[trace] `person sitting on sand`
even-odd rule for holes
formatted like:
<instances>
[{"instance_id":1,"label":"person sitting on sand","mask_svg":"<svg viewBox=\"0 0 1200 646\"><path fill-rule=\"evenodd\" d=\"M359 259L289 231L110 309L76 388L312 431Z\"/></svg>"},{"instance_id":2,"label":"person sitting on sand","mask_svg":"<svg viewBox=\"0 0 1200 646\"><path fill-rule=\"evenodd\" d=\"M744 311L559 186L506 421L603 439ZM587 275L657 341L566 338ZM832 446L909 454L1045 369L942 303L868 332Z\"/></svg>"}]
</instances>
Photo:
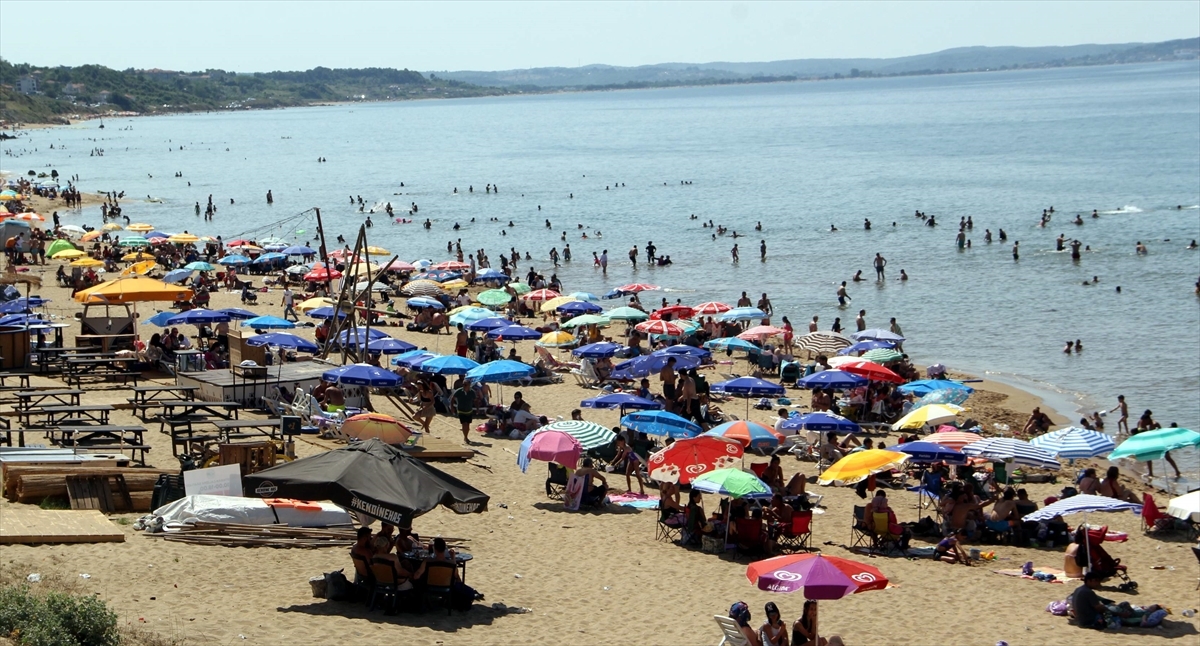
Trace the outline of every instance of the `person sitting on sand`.
<instances>
[{"instance_id":1,"label":"person sitting on sand","mask_svg":"<svg viewBox=\"0 0 1200 646\"><path fill-rule=\"evenodd\" d=\"M1121 485L1119 480L1120 476L1119 468L1116 466L1110 466L1107 471L1104 479L1100 481L1098 488L1098 495L1110 497L1129 502L1140 502L1134 493Z\"/></svg>"},{"instance_id":2,"label":"person sitting on sand","mask_svg":"<svg viewBox=\"0 0 1200 646\"><path fill-rule=\"evenodd\" d=\"M1099 480L1095 468L1087 468L1083 473L1077 484L1081 494L1094 495L1098 495Z\"/></svg>"},{"instance_id":3,"label":"person sitting on sand","mask_svg":"<svg viewBox=\"0 0 1200 646\"><path fill-rule=\"evenodd\" d=\"M950 564L961 563L970 567L971 563L969 558L960 545L961 541L966 540L967 534L965 530L958 529L943 539L935 546L934 559Z\"/></svg>"},{"instance_id":4,"label":"person sitting on sand","mask_svg":"<svg viewBox=\"0 0 1200 646\"><path fill-rule=\"evenodd\" d=\"M1044 413L1040 411L1040 407L1035 407L1023 429L1023 433L1029 435L1038 434L1048 432L1052 423L1049 417Z\"/></svg>"},{"instance_id":5,"label":"person sitting on sand","mask_svg":"<svg viewBox=\"0 0 1200 646\"><path fill-rule=\"evenodd\" d=\"M761 639L763 646L788 646L789 643L786 623L781 619L781 615L777 605L773 602L766 602L764 610L766 615L766 619L759 630Z\"/></svg>"},{"instance_id":6,"label":"person sitting on sand","mask_svg":"<svg viewBox=\"0 0 1200 646\"><path fill-rule=\"evenodd\" d=\"M1007 487L1003 493L1001 499L994 504L985 521L988 528L994 532L1001 535L1009 531L1017 523L1016 502L1016 491L1011 487Z\"/></svg>"},{"instance_id":7,"label":"person sitting on sand","mask_svg":"<svg viewBox=\"0 0 1200 646\"><path fill-rule=\"evenodd\" d=\"M706 522L706 516L703 507L703 497L702 492L692 489L689 494L689 501L686 508L686 520L682 540L683 544L699 544Z\"/></svg>"},{"instance_id":8,"label":"person sitting on sand","mask_svg":"<svg viewBox=\"0 0 1200 646\"><path fill-rule=\"evenodd\" d=\"M590 484L588 489L584 491L580 501L584 504L592 504L598 501L603 500L608 490L606 478L599 471L594 468L594 461L590 458L585 458L582 462L581 467L576 471L576 475L586 478L590 478Z\"/></svg>"}]
</instances>

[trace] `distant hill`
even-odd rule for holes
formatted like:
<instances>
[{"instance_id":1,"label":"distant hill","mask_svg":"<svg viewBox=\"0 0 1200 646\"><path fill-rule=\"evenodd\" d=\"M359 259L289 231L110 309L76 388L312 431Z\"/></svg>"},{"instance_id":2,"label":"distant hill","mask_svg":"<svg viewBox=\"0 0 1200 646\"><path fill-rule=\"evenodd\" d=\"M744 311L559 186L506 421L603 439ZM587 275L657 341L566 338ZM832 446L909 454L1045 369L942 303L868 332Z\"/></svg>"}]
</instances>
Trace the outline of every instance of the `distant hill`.
<instances>
[{"instance_id":1,"label":"distant hill","mask_svg":"<svg viewBox=\"0 0 1200 646\"><path fill-rule=\"evenodd\" d=\"M631 67L594 65L572 68L553 67L487 72L475 71L435 72L437 77L462 81L473 85L531 89L544 88L594 88L634 84L677 85L748 81L764 79L812 79L859 76L880 76L1127 63L1189 59L1200 57L1200 37L1152 44L1133 43L1102 45L1091 44L1055 47L962 47L928 54L888 59L804 59L749 63L717 62L699 64L669 63Z\"/></svg>"}]
</instances>

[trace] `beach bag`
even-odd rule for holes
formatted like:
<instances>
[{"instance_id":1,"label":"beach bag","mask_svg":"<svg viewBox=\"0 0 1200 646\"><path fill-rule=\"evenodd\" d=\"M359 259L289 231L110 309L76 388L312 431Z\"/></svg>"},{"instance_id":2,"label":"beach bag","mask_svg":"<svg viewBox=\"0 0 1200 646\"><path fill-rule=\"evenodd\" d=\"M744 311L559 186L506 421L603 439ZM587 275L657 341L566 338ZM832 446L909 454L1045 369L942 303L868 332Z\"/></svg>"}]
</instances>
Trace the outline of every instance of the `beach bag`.
<instances>
[{"instance_id":1,"label":"beach bag","mask_svg":"<svg viewBox=\"0 0 1200 646\"><path fill-rule=\"evenodd\" d=\"M1046 607L1046 611L1056 616L1067 616L1069 608L1069 603L1067 600L1051 601Z\"/></svg>"},{"instance_id":2,"label":"beach bag","mask_svg":"<svg viewBox=\"0 0 1200 646\"><path fill-rule=\"evenodd\" d=\"M350 582L345 576L342 569L333 572L325 573L324 577L325 581L325 598L329 600L340 601L352 600L353 596L353 587ZM314 596L316 596L316 590L314 585Z\"/></svg>"}]
</instances>

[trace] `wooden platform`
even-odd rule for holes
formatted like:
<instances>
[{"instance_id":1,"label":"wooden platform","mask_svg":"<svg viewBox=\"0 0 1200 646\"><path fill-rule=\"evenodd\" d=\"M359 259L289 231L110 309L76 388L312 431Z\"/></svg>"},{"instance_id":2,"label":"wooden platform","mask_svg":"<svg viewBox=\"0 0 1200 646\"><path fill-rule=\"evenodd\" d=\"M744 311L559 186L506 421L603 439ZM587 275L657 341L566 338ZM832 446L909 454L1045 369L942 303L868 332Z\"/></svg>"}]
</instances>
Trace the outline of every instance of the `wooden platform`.
<instances>
[{"instance_id":1,"label":"wooden platform","mask_svg":"<svg viewBox=\"0 0 1200 646\"><path fill-rule=\"evenodd\" d=\"M31 506L27 508L8 506L0 520L0 544L29 544L125 542L125 535L119 526L112 522L100 512L95 510L45 510Z\"/></svg>"},{"instance_id":2,"label":"wooden platform","mask_svg":"<svg viewBox=\"0 0 1200 646\"><path fill-rule=\"evenodd\" d=\"M419 446L408 446L400 447L417 459L426 460L465 460L475 457L474 451L453 441L444 439L426 436L422 438ZM310 435L304 435L297 438L324 449L331 450L346 447L345 443L320 438Z\"/></svg>"},{"instance_id":3,"label":"wooden platform","mask_svg":"<svg viewBox=\"0 0 1200 646\"><path fill-rule=\"evenodd\" d=\"M283 364L269 367L267 377L260 379L249 379L236 375L228 369L189 373L177 373L176 384L180 386L196 386L195 399L203 401L231 401L240 402L248 406L258 406L261 397L271 394L273 386L280 385L286 387L289 392L294 392L297 387L311 388L318 383L323 373L335 367L320 362L304 361Z\"/></svg>"}]
</instances>

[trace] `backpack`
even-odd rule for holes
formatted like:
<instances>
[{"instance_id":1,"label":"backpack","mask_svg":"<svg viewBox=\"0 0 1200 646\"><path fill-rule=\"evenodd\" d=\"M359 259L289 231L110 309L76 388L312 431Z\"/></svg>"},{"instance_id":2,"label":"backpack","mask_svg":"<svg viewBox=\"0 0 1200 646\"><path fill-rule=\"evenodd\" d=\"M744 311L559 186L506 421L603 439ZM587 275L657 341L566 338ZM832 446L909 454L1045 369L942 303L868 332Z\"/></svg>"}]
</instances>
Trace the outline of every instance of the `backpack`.
<instances>
[{"instance_id":1,"label":"backpack","mask_svg":"<svg viewBox=\"0 0 1200 646\"><path fill-rule=\"evenodd\" d=\"M327 600L340 601L345 601L352 600L354 595L354 589L352 585L345 575L342 569L325 574L325 597Z\"/></svg>"}]
</instances>

